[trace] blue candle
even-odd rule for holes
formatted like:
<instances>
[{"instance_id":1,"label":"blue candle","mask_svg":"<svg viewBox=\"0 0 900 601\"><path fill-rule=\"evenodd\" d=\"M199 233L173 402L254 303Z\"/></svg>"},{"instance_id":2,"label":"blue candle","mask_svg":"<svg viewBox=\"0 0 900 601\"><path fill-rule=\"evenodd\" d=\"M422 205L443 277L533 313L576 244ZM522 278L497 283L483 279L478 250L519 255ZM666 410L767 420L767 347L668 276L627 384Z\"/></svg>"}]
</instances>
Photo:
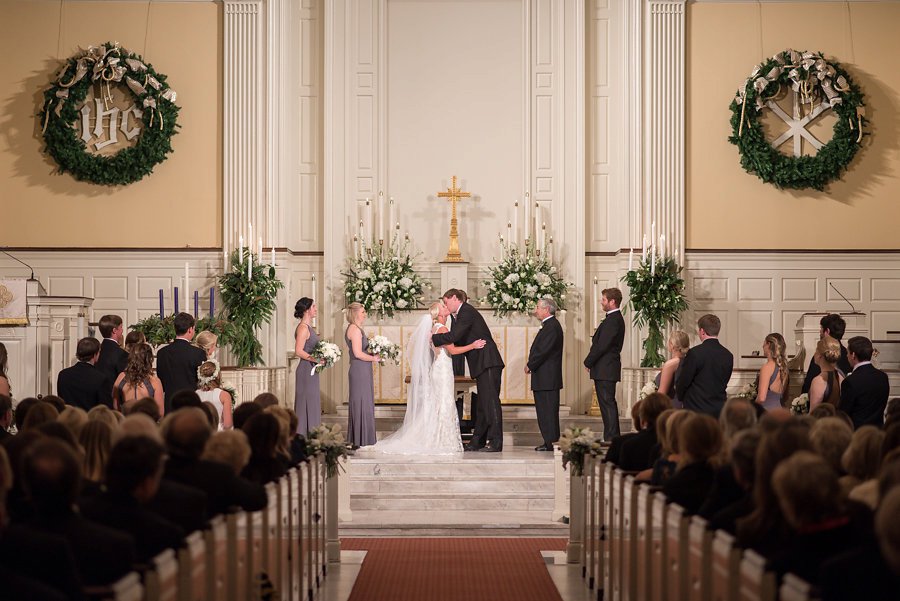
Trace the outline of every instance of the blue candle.
<instances>
[{"instance_id":1,"label":"blue candle","mask_svg":"<svg viewBox=\"0 0 900 601\"><path fill-rule=\"evenodd\" d=\"M161 320L164 316L164 294L163 289L159 289L159 311L160 318Z\"/></svg>"},{"instance_id":2,"label":"blue candle","mask_svg":"<svg viewBox=\"0 0 900 601\"><path fill-rule=\"evenodd\" d=\"M214 308L214 288L210 288L209 293L209 307L210 317L214 317L215 313Z\"/></svg>"},{"instance_id":3,"label":"blue candle","mask_svg":"<svg viewBox=\"0 0 900 601\"><path fill-rule=\"evenodd\" d=\"M178 287L174 287L174 313L177 315L179 312L179 291Z\"/></svg>"},{"instance_id":4,"label":"blue candle","mask_svg":"<svg viewBox=\"0 0 900 601\"><path fill-rule=\"evenodd\" d=\"M194 293L194 313L195 319L200 317L199 316L199 291L195 290Z\"/></svg>"}]
</instances>

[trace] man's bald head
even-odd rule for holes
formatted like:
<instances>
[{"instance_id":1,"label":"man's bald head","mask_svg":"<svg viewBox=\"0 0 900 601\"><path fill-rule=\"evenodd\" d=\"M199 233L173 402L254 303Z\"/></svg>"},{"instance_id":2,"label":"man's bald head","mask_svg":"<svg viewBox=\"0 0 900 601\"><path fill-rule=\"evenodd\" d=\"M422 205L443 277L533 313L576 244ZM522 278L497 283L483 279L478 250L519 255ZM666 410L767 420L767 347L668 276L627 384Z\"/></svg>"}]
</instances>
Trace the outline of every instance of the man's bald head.
<instances>
[{"instance_id":1,"label":"man's bald head","mask_svg":"<svg viewBox=\"0 0 900 601\"><path fill-rule=\"evenodd\" d=\"M174 412L164 421L164 438L170 454L183 456L194 459L199 458L211 433L209 422L205 413L201 409L193 407L185 407Z\"/></svg>"}]
</instances>

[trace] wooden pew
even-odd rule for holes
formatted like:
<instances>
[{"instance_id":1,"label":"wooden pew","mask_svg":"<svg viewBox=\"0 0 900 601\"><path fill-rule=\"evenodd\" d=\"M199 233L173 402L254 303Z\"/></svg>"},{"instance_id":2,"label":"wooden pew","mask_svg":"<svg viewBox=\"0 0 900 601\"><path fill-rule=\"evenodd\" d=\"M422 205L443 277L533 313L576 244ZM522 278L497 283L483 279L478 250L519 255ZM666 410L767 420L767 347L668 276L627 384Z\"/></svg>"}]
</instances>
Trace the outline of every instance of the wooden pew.
<instances>
[{"instance_id":1,"label":"wooden pew","mask_svg":"<svg viewBox=\"0 0 900 601\"><path fill-rule=\"evenodd\" d=\"M301 515L304 510L303 501L305 494L301 494L302 476L302 465L300 469L289 470L286 482L286 493L289 505L288 510L288 523L286 529L286 550L285 555L287 562L285 568L288 578L287 599L302 599L306 597L306 582L304 578L305 561L301 552L301 538L302 534Z\"/></svg>"},{"instance_id":2,"label":"wooden pew","mask_svg":"<svg viewBox=\"0 0 900 601\"><path fill-rule=\"evenodd\" d=\"M793 574L789 573L784 576L779 592L779 601L811 601L819 597L813 592L813 588L810 584ZM847 576L853 577L852 573Z\"/></svg>"},{"instance_id":3,"label":"wooden pew","mask_svg":"<svg viewBox=\"0 0 900 601\"><path fill-rule=\"evenodd\" d=\"M206 559L207 599L222 600L227 598L226 590L227 586L226 578L228 569L227 556L227 542L225 518L221 515L216 517L210 522L210 526L204 533L206 545Z\"/></svg>"},{"instance_id":4,"label":"wooden pew","mask_svg":"<svg viewBox=\"0 0 900 601\"><path fill-rule=\"evenodd\" d=\"M207 594L206 566L206 545L201 531L195 531L186 537L185 546L178 551L179 594L178 601L213 601Z\"/></svg>"},{"instance_id":5,"label":"wooden pew","mask_svg":"<svg viewBox=\"0 0 900 601\"><path fill-rule=\"evenodd\" d=\"M226 592L228 601L242 601L247 598L247 546L246 529L247 513L242 512L226 515L227 559Z\"/></svg>"},{"instance_id":6,"label":"wooden pew","mask_svg":"<svg viewBox=\"0 0 900 601\"><path fill-rule=\"evenodd\" d=\"M302 546L302 552L305 559L306 588L307 598L312 601L315 592L317 575L314 550L316 542L316 531L314 518L316 506L314 495L315 486L314 482L315 472L315 456L303 466L301 472L302 476L303 504L302 521L303 525Z\"/></svg>"},{"instance_id":7,"label":"wooden pew","mask_svg":"<svg viewBox=\"0 0 900 601\"><path fill-rule=\"evenodd\" d=\"M590 564L589 573L589 588L597 588L599 597L603 588L603 573L606 531L606 522L604 518L604 482L606 470L599 457L593 457L591 464L591 498L590 502L591 536L591 553L589 559Z\"/></svg>"},{"instance_id":8,"label":"wooden pew","mask_svg":"<svg viewBox=\"0 0 900 601\"><path fill-rule=\"evenodd\" d=\"M611 599L613 587L612 581L614 572L616 568L616 556L613 549L614 496L613 483L615 472L615 467L607 462L604 466L603 489L603 508L602 513L604 544L603 568L600 573L601 585L598 589L598 598Z\"/></svg>"},{"instance_id":9,"label":"wooden pew","mask_svg":"<svg viewBox=\"0 0 900 601\"><path fill-rule=\"evenodd\" d=\"M737 601L738 597L739 574L741 557L741 550L735 546L734 537L725 531L717 530L713 536L710 566L710 601Z\"/></svg>"},{"instance_id":10,"label":"wooden pew","mask_svg":"<svg viewBox=\"0 0 900 601\"><path fill-rule=\"evenodd\" d=\"M134 571L127 574L107 587L105 591L101 597L110 601L144 601L145 597L144 587L141 582L141 577L138 572Z\"/></svg>"},{"instance_id":11,"label":"wooden pew","mask_svg":"<svg viewBox=\"0 0 900 601\"><path fill-rule=\"evenodd\" d=\"M739 592L738 597L740 601L774 601L776 597L776 578L774 573L766 569L766 560L754 551L745 549L741 560L739 572Z\"/></svg>"},{"instance_id":12,"label":"wooden pew","mask_svg":"<svg viewBox=\"0 0 900 601\"><path fill-rule=\"evenodd\" d=\"M316 455L316 456L315 492L316 506L315 518L316 520L316 543L315 547L316 555L316 584L317 588L324 584L324 580L327 570L327 563L325 549L326 540L325 523L325 516L326 510L325 495L327 471L323 452Z\"/></svg>"},{"instance_id":13,"label":"wooden pew","mask_svg":"<svg viewBox=\"0 0 900 601\"><path fill-rule=\"evenodd\" d=\"M687 552L688 558L688 596L693 601L710 601L710 566L712 535L708 528L707 521L699 516L692 516L689 523Z\"/></svg>"},{"instance_id":14,"label":"wooden pew","mask_svg":"<svg viewBox=\"0 0 900 601\"><path fill-rule=\"evenodd\" d=\"M635 598L642 601L649 600L651 596L653 572L652 513L653 494L648 483L638 484L637 495L635 556L636 560L635 588Z\"/></svg>"},{"instance_id":15,"label":"wooden pew","mask_svg":"<svg viewBox=\"0 0 900 601\"><path fill-rule=\"evenodd\" d=\"M167 548L152 559L150 567L144 572L145 596L146 601L178 601L179 574L175 551Z\"/></svg>"},{"instance_id":16,"label":"wooden pew","mask_svg":"<svg viewBox=\"0 0 900 601\"><path fill-rule=\"evenodd\" d=\"M595 458L589 455L584 458L583 470L584 490L584 519L582 537L583 542L581 559L582 575L586 580L587 587L593 589L594 569L594 555L596 547L594 536L596 532L597 515L594 509L594 502L596 495L595 487L597 482L594 472Z\"/></svg>"},{"instance_id":17,"label":"wooden pew","mask_svg":"<svg viewBox=\"0 0 900 601\"><path fill-rule=\"evenodd\" d=\"M668 570L667 521L667 499L660 491L653 494L650 504L651 519L649 540L651 561L650 570L650 593L649 598L653 601L667 601L669 597L669 583L671 579Z\"/></svg>"},{"instance_id":18,"label":"wooden pew","mask_svg":"<svg viewBox=\"0 0 900 601\"><path fill-rule=\"evenodd\" d=\"M607 592L611 601L620 601L622 597L622 544L623 510L622 496L623 486L623 473L616 468L612 474L610 493L610 553L609 557L610 571L610 585Z\"/></svg>"},{"instance_id":19,"label":"wooden pew","mask_svg":"<svg viewBox=\"0 0 900 601\"><path fill-rule=\"evenodd\" d=\"M666 558L668 563L667 580L668 598L672 601L689 601L688 588L687 552L688 536L688 519L684 514L683 508L675 503L667 506L666 519Z\"/></svg>"},{"instance_id":20,"label":"wooden pew","mask_svg":"<svg viewBox=\"0 0 900 601\"><path fill-rule=\"evenodd\" d=\"M633 475L626 475L622 481L622 516L621 555L622 561L620 598L626 601L637 601L637 512L638 492Z\"/></svg>"},{"instance_id":21,"label":"wooden pew","mask_svg":"<svg viewBox=\"0 0 900 601\"><path fill-rule=\"evenodd\" d=\"M261 520L262 538L259 563L259 570L265 573L274 586L280 591L281 582L280 533L280 505L281 499L280 480L266 485L266 492L268 501L266 509L261 512Z\"/></svg>"}]
</instances>

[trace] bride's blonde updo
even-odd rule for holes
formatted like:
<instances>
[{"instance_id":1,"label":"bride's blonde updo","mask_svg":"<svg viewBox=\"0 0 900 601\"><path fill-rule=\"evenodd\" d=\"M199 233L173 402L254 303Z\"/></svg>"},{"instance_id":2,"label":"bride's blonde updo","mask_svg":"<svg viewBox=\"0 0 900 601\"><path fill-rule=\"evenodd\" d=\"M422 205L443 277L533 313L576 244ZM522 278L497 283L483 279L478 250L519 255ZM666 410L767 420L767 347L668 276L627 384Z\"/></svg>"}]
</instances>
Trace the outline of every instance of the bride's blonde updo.
<instances>
[{"instance_id":1,"label":"bride's blonde updo","mask_svg":"<svg viewBox=\"0 0 900 601\"><path fill-rule=\"evenodd\" d=\"M431 316L433 321L438 321L439 314L443 304L439 301L435 301L429 308L429 312Z\"/></svg>"},{"instance_id":2,"label":"bride's blonde updo","mask_svg":"<svg viewBox=\"0 0 900 601\"><path fill-rule=\"evenodd\" d=\"M816 353L822 357L824 361L832 365L836 365L841 356L841 351L839 342L834 338L830 336L825 336L818 341L816 348Z\"/></svg>"}]
</instances>

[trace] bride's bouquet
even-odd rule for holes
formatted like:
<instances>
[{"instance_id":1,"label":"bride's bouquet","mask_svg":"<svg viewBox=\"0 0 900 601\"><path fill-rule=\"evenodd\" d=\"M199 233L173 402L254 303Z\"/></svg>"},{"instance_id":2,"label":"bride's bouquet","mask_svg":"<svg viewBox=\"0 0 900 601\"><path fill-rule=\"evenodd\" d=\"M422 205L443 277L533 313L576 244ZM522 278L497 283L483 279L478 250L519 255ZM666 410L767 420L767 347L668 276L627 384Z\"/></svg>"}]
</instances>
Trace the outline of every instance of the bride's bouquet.
<instances>
[{"instance_id":1,"label":"bride's bouquet","mask_svg":"<svg viewBox=\"0 0 900 601\"><path fill-rule=\"evenodd\" d=\"M793 415L803 415L809 413L809 398L808 393L803 393L792 400L790 407L790 410Z\"/></svg>"},{"instance_id":2,"label":"bride's bouquet","mask_svg":"<svg viewBox=\"0 0 900 601\"><path fill-rule=\"evenodd\" d=\"M644 399L651 394L656 393L658 390L657 385L655 380L651 380L644 385L639 393L639 401Z\"/></svg>"},{"instance_id":3,"label":"bride's bouquet","mask_svg":"<svg viewBox=\"0 0 900 601\"><path fill-rule=\"evenodd\" d=\"M367 351L372 354L378 355L383 359L391 359L396 365L400 365L400 357L401 351L399 345L392 342L386 337L381 335L376 335L368 341Z\"/></svg>"},{"instance_id":4,"label":"bride's bouquet","mask_svg":"<svg viewBox=\"0 0 900 601\"><path fill-rule=\"evenodd\" d=\"M310 354L313 359L317 361L317 365L312 368L310 375L318 374L325 369L331 367L341 358L342 354L340 347L332 342L321 340L315 346Z\"/></svg>"}]
</instances>

